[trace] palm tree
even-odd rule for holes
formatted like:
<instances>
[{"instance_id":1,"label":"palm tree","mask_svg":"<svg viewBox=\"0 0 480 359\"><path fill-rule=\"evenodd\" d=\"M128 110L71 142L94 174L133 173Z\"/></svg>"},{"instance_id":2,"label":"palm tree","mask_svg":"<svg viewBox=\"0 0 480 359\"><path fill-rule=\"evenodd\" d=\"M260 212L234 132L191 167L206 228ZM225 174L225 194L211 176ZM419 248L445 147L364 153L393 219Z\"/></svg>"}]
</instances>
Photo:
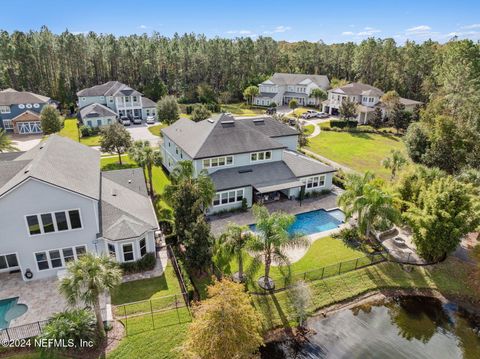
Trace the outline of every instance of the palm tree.
<instances>
[{"instance_id":1,"label":"palm tree","mask_svg":"<svg viewBox=\"0 0 480 359\"><path fill-rule=\"evenodd\" d=\"M371 181L375 178L374 174L368 171L362 176L355 173L350 173L346 175L345 190L338 199L338 204L339 206L345 214L346 220L350 219L356 215L358 218L358 213L353 205L357 199L363 195L365 185Z\"/></svg>"},{"instance_id":2,"label":"palm tree","mask_svg":"<svg viewBox=\"0 0 480 359\"><path fill-rule=\"evenodd\" d=\"M396 150L391 150L391 157L387 157L382 161L382 165L387 169L391 169L391 176L390 178L392 182L395 178L397 173L407 162L406 158L403 155L400 151Z\"/></svg>"},{"instance_id":3,"label":"palm tree","mask_svg":"<svg viewBox=\"0 0 480 359\"><path fill-rule=\"evenodd\" d=\"M146 140L144 141L139 140L134 142L132 147L129 150L129 157L133 160L145 170L147 171L149 183L149 192L152 199L154 199L153 174L152 172L153 166L160 166L162 161L162 157L160 151L152 148L149 141Z\"/></svg>"},{"instance_id":4,"label":"palm tree","mask_svg":"<svg viewBox=\"0 0 480 359\"><path fill-rule=\"evenodd\" d=\"M19 151L19 149L13 145L10 136L9 137L4 129L0 129L0 152Z\"/></svg>"},{"instance_id":5,"label":"palm tree","mask_svg":"<svg viewBox=\"0 0 480 359\"><path fill-rule=\"evenodd\" d=\"M255 204L252 209L256 222L256 234L252 236L248 248L256 253L252 262L251 271L253 271L261 265L262 259L265 266L264 280L263 287L269 289L273 288L269 281L270 268L273 261L279 265L290 266L290 261L286 253L287 249L302 247L308 247L309 241L304 237L290 234L288 230L295 220L295 216L280 212L274 212L271 215L265 207Z\"/></svg>"},{"instance_id":6,"label":"palm tree","mask_svg":"<svg viewBox=\"0 0 480 359\"><path fill-rule=\"evenodd\" d=\"M101 314L100 303L99 297L103 292L111 290L122 282L122 272L117 263L109 257L105 256L97 256L92 253L84 253L77 261L73 261L68 264L66 276L61 280L59 290L65 297L70 305L76 305L79 301L88 306L92 306L94 310L100 335L104 335L105 331Z\"/></svg>"},{"instance_id":7,"label":"palm tree","mask_svg":"<svg viewBox=\"0 0 480 359\"><path fill-rule=\"evenodd\" d=\"M220 237L220 242L222 247L230 257L235 256L238 261L238 280L242 282L244 278L243 263L243 258L244 250L247 246L251 238L251 234L248 226L243 226L233 223L229 223L226 230Z\"/></svg>"},{"instance_id":8,"label":"palm tree","mask_svg":"<svg viewBox=\"0 0 480 359\"><path fill-rule=\"evenodd\" d=\"M316 105L318 106L320 105L320 101L323 100L327 99L327 95L326 91L321 88L313 88L309 96L315 98Z\"/></svg>"}]
</instances>

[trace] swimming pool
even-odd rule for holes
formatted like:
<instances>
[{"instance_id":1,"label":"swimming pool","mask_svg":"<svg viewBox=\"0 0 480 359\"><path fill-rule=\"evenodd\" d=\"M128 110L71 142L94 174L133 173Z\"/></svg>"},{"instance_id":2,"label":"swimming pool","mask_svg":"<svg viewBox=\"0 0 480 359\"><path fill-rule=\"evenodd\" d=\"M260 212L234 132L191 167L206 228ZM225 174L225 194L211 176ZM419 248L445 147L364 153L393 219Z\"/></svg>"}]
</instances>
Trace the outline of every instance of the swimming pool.
<instances>
[{"instance_id":1,"label":"swimming pool","mask_svg":"<svg viewBox=\"0 0 480 359\"><path fill-rule=\"evenodd\" d=\"M344 222L345 218L344 213L338 209L328 211L321 209L295 215L296 220L288 230L290 234L305 235L309 235L334 229L339 227ZM255 223L249 227L255 232Z\"/></svg>"},{"instance_id":2,"label":"swimming pool","mask_svg":"<svg viewBox=\"0 0 480 359\"><path fill-rule=\"evenodd\" d=\"M23 304L17 304L18 297L12 298L4 299L0 300L0 330L5 329L9 327L10 321L22 315L27 311L28 307Z\"/></svg>"}]
</instances>

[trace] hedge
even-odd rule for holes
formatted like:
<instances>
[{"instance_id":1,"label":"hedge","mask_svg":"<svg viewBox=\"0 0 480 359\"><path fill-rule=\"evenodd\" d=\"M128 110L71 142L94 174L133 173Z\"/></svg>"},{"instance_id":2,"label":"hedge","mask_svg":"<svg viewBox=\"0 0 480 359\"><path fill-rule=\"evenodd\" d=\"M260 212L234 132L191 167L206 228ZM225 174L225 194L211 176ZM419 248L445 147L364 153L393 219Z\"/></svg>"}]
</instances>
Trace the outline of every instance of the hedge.
<instances>
[{"instance_id":1,"label":"hedge","mask_svg":"<svg viewBox=\"0 0 480 359\"><path fill-rule=\"evenodd\" d=\"M138 260L133 262L129 262L121 263L120 266L125 274L129 274L141 272L150 270L154 269L156 263L156 259L155 254L150 252L146 254L142 258Z\"/></svg>"},{"instance_id":2,"label":"hedge","mask_svg":"<svg viewBox=\"0 0 480 359\"><path fill-rule=\"evenodd\" d=\"M358 122L357 121L347 120L332 120L330 121L330 125L331 127L346 128L344 127L352 128L356 128L358 124Z\"/></svg>"}]
</instances>

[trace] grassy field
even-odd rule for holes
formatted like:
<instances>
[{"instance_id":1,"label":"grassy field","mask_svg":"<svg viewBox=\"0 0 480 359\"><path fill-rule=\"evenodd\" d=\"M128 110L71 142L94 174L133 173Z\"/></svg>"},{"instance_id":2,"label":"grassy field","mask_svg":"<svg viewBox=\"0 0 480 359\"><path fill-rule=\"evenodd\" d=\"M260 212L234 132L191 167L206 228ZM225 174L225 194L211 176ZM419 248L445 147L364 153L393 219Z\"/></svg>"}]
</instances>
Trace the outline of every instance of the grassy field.
<instances>
[{"instance_id":1,"label":"grassy field","mask_svg":"<svg viewBox=\"0 0 480 359\"><path fill-rule=\"evenodd\" d=\"M318 136L309 139L308 149L327 158L361 172L369 170L384 178L388 178L388 170L384 169L380 162L390 155L390 150L394 149L404 151L404 145L401 139L394 136L364 133L357 133L326 131L322 131Z\"/></svg>"},{"instance_id":2,"label":"grassy field","mask_svg":"<svg viewBox=\"0 0 480 359\"><path fill-rule=\"evenodd\" d=\"M79 131L77 125L77 119L73 118L67 118L64 122L64 126L59 133L59 135L69 138L77 142L79 141ZM95 135L97 136L93 136L82 138L80 138L80 143L89 146L99 146L101 137L100 135Z\"/></svg>"},{"instance_id":3,"label":"grassy field","mask_svg":"<svg viewBox=\"0 0 480 359\"><path fill-rule=\"evenodd\" d=\"M305 126L304 127L304 132L307 136L312 134L314 130L314 125L310 124Z\"/></svg>"},{"instance_id":4,"label":"grassy field","mask_svg":"<svg viewBox=\"0 0 480 359\"><path fill-rule=\"evenodd\" d=\"M244 103L236 103L234 104L229 104L221 105L221 108L223 112L229 112L236 116L256 116L260 115L265 114L265 112L266 108L257 108L249 106Z\"/></svg>"},{"instance_id":5,"label":"grassy field","mask_svg":"<svg viewBox=\"0 0 480 359\"><path fill-rule=\"evenodd\" d=\"M161 209L165 208L170 210L170 207L162 198L163 193L165 188L170 182L168 177L161 167L154 166L153 171L153 185L155 192L159 195L159 199L155 205L157 213L158 215ZM106 157L101 157L101 170L111 170L127 168L138 167L135 162L128 157L128 155L122 155L122 165L120 165L118 160L118 156ZM145 175L148 181L148 175L146 172Z\"/></svg>"},{"instance_id":6,"label":"grassy field","mask_svg":"<svg viewBox=\"0 0 480 359\"><path fill-rule=\"evenodd\" d=\"M165 123L162 123L158 124L148 127L148 129L152 134L157 136L161 136L161 132L160 132L162 128L164 128L168 126L169 125Z\"/></svg>"}]
</instances>

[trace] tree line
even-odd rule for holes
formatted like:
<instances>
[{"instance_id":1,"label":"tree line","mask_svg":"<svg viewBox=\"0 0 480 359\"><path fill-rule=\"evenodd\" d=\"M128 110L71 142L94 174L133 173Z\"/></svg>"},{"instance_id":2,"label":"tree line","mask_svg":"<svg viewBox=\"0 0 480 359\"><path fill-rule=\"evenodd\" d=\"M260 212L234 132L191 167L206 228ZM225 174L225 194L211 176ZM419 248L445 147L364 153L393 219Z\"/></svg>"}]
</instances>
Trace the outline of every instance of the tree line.
<instances>
[{"instance_id":1,"label":"tree line","mask_svg":"<svg viewBox=\"0 0 480 359\"><path fill-rule=\"evenodd\" d=\"M167 92L181 98L186 102L198 100L198 88L207 84L223 102L243 99L242 92L248 85L257 84L275 72L325 74L331 79L335 78L350 81L359 81L376 86L384 90L396 90L401 96L424 101L439 88L435 80L435 72L442 64L442 50L446 46L430 40L420 44L409 41L400 47L392 38L382 39L369 38L358 44L351 42L328 45L322 42L312 42L304 41L293 43L275 40L269 37L230 39L193 34L176 34L169 38L158 33L117 37L111 34L74 34L68 31L55 35L45 26L38 31L14 32L0 31L0 88L12 87L18 90L27 90L50 96L65 104L75 103L75 93L81 89L111 80L119 80L141 91L156 101Z\"/></svg>"}]
</instances>

